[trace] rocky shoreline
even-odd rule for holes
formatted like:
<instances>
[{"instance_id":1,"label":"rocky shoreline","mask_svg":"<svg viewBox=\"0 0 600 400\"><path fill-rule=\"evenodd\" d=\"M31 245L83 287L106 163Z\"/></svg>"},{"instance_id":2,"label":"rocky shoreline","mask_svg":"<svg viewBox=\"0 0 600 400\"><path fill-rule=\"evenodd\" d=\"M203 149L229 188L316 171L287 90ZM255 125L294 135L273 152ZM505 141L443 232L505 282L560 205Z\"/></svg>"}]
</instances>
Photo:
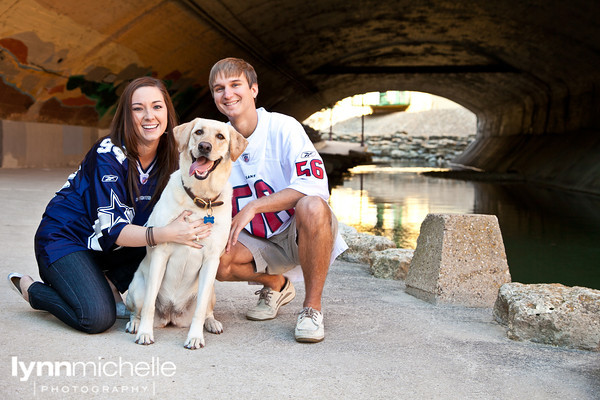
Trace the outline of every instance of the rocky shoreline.
<instances>
[{"instance_id":1,"label":"rocky shoreline","mask_svg":"<svg viewBox=\"0 0 600 400\"><path fill-rule=\"evenodd\" d=\"M509 277L509 282L501 285L495 303L491 310L495 321L506 329L507 338L519 341L527 341L554 346L596 352L600 352L600 332L597 328L600 324L600 290L582 287L570 287L559 284L524 284L516 282L511 283ZM340 223L339 229L349 247L339 258L345 261L369 265L369 273L378 278L406 281L409 274L410 266L416 250L396 248L395 244L388 238L359 232L354 228Z\"/></svg>"},{"instance_id":2,"label":"rocky shoreline","mask_svg":"<svg viewBox=\"0 0 600 400\"><path fill-rule=\"evenodd\" d=\"M432 166L449 166L453 159L460 155L475 138L475 135L461 136L411 136L404 132L396 132L390 135L371 134L365 138L365 144L369 153L373 155L373 160L377 162L382 162L397 161ZM360 143L360 138L350 134L333 134L331 140L355 143Z\"/></svg>"}]
</instances>

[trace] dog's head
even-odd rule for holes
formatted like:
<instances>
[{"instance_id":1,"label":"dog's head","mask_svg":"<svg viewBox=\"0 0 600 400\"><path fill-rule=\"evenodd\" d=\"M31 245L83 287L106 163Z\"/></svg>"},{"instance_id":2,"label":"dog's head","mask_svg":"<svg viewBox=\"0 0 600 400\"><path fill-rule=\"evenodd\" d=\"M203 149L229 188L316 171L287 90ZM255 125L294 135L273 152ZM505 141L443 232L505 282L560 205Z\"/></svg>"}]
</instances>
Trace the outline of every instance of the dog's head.
<instances>
[{"instance_id":1,"label":"dog's head","mask_svg":"<svg viewBox=\"0 0 600 400\"><path fill-rule=\"evenodd\" d=\"M219 180L223 175L226 182L230 174L231 162L236 160L242 154L248 143L246 139L230 125L219 121L197 118L189 122L182 124L174 128L174 134L180 154L180 169L186 180L190 178L201 181L218 176Z\"/></svg>"}]
</instances>

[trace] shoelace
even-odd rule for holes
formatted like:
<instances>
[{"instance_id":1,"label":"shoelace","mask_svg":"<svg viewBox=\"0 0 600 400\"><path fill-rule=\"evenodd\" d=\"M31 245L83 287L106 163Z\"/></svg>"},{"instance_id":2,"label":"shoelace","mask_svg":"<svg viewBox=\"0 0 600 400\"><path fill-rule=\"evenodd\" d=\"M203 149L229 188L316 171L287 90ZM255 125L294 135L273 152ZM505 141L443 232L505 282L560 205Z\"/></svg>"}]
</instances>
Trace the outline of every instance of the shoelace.
<instances>
[{"instance_id":1,"label":"shoelace","mask_svg":"<svg viewBox=\"0 0 600 400\"><path fill-rule=\"evenodd\" d=\"M255 292L255 295L259 295L259 301L264 300L266 305L269 305L272 294L272 290L269 288L263 287L263 288Z\"/></svg>"},{"instance_id":2,"label":"shoelace","mask_svg":"<svg viewBox=\"0 0 600 400\"><path fill-rule=\"evenodd\" d=\"M299 319L300 321L304 319L305 318L311 318L316 325L317 323L317 313L319 312L311 307L304 307L299 313Z\"/></svg>"}]
</instances>

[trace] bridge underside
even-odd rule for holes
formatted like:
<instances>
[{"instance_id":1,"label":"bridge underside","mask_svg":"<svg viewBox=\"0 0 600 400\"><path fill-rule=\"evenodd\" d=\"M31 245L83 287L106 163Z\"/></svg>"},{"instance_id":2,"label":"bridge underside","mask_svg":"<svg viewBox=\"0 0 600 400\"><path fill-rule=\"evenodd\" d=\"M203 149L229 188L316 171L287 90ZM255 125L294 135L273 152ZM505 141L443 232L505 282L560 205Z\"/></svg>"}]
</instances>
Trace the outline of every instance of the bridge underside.
<instances>
[{"instance_id":1,"label":"bridge underside","mask_svg":"<svg viewBox=\"0 0 600 400\"><path fill-rule=\"evenodd\" d=\"M600 31L597 20L600 15L600 2L584 0L566 2L526 1L463 2L436 0L426 2L362 0L303 2L292 0L148 0L144 1L14 0L0 3L0 111L2 143L2 167L51 166L75 162L101 130L108 126L118 97L127 81L141 75L153 75L167 82L182 122L198 116L219 118L207 87L208 71L214 62L226 56L244 57L256 67L260 84L259 104L271 110L287 113L300 120L344 97L369 91L402 90L422 91L449 98L476 113L478 120L478 139L457 161L488 171L521 173L533 180L600 193L600 68Z\"/></svg>"}]
</instances>

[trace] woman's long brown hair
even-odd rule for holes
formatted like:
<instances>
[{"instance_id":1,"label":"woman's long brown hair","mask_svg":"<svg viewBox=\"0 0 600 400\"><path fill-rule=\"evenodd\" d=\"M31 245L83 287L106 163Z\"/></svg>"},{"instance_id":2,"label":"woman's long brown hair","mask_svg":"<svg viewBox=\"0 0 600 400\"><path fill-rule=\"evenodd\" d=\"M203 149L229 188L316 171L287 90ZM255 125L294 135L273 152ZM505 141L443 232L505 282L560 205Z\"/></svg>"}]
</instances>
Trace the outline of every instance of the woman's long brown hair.
<instances>
[{"instance_id":1,"label":"woman's long brown hair","mask_svg":"<svg viewBox=\"0 0 600 400\"><path fill-rule=\"evenodd\" d=\"M158 175L156 191L152 196L151 207L155 204L166 185L172 172L178 168L178 151L172 129L178 124L175 110L171 99L162 81L151 77L141 77L134 80L126 87L119 100L116 111L110 126L110 138L113 144L125 148L128 161L127 187L132 205L135 207L135 198L139 196L138 184L139 180L139 172L136 165L139 156L138 151L138 145L141 139L135 127L131 107L133 94L138 88L149 86L157 87L162 93L168 114L167 126L165 133L161 136L157 150L157 162L151 173L152 176Z\"/></svg>"}]
</instances>

